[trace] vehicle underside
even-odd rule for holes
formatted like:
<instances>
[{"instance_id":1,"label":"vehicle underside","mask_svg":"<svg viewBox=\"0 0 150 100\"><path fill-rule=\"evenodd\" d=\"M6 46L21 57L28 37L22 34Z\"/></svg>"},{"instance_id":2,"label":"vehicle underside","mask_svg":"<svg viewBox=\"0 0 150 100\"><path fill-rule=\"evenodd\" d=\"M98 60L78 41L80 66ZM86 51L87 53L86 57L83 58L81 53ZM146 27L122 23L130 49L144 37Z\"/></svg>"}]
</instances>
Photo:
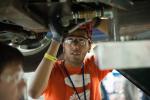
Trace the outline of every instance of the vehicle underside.
<instances>
[{"instance_id":1,"label":"vehicle underside","mask_svg":"<svg viewBox=\"0 0 150 100\"><path fill-rule=\"evenodd\" d=\"M43 56L50 42L51 36L52 38L50 26L53 26L57 32L61 32L66 33L71 29L77 26L81 23L88 21L94 21L94 27L103 31L105 36L105 41L122 41L122 40L126 41L137 40L137 41L144 40L150 40L150 15L149 11L150 7L150 0L131 0L133 1L127 0L4 0L6 1L1 0L0 7L0 42L3 42L13 46L21 50L25 57L25 65L24 70L27 72L35 70ZM132 82L150 96L150 83L149 78L150 68L141 68L139 69L124 69L126 70L119 69L118 71ZM97 37L101 34L94 34L93 39L94 43L102 40ZM62 51L60 47L60 52Z\"/></svg>"}]
</instances>

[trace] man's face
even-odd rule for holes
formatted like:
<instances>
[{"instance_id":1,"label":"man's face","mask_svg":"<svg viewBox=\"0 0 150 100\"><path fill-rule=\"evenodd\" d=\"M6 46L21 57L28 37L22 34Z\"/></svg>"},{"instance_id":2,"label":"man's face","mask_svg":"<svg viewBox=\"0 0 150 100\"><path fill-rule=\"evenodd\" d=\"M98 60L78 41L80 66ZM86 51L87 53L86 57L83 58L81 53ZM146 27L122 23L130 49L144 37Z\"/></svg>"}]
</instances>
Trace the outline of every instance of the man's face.
<instances>
[{"instance_id":1,"label":"man's face","mask_svg":"<svg viewBox=\"0 0 150 100\"><path fill-rule=\"evenodd\" d=\"M0 79L1 85L4 83L8 85L11 84L12 86L12 87L10 86L6 87L8 88L8 90L13 87L13 89L14 87L13 93L7 95L13 95L15 99L16 98L18 99L16 100L20 100L19 99L23 94L23 89L24 89L26 84L24 80L23 79L23 74L22 65L13 63L9 63L11 64L6 65L0 76Z\"/></svg>"},{"instance_id":2,"label":"man's face","mask_svg":"<svg viewBox=\"0 0 150 100\"><path fill-rule=\"evenodd\" d=\"M65 38L63 43L64 53L65 61L68 60L66 61L72 64L80 64L82 63L87 52L90 50L91 44L88 39L88 37L85 31L78 31L80 30L76 31L71 34Z\"/></svg>"}]
</instances>

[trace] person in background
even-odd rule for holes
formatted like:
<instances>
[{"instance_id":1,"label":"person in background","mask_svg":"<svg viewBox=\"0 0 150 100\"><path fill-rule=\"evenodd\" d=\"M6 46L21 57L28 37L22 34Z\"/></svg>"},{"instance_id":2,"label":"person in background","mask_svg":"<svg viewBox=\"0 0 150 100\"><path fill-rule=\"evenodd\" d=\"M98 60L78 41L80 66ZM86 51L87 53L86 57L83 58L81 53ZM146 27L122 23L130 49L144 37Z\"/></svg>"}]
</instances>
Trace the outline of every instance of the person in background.
<instances>
[{"instance_id":1,"label":"person in background","mask_svg":"<svg viewBox=\"0 0 150 100\"><path fill-rule=\"evenodd\" d=\"M26 84L23 79L22 76L23 78L23 71L22 67L23 63L23 56L20 51L15 48L12 47L4 44L2 43L0 43L0 100L23 100L23 92L26 85Z\"/></svg>"},{"instance_id":2,"label":"person in background","mask_svg":"<svg viewBox=\"0 0 150 100\"><path fill-rule=\"evenodd\" d=\"M109 100L109 96L107 92L103 83L104 82L101 82L101 86L102 96L102 100Z\"/></svg>"},{"instance_id":3,"label":"person in background","mask_svg":"<svg viewBox=\"0 0 150 100\"><path fill-rule=\"evenodd\" d=\"M140 100L150 100L150 96L146 94L143 92L142 93L142 99Z\"/></svg>"},{"instance_id":4,"label":"person in background","mask_svg":"<svg viewBox=\"0 0 150 100\"><path fill-rule=\"evenodd\" d=\"M138 88L131 82L127 79L126 79L124 84L125 84L124 86L124 90L125 100L140 100L140 97Z\"/></svg>"},{"instance_id":5,"label":"person in background","mask_svg":"<svg viewBox=\"0 0 150 100\"><path fill-rule=\"evenodd\" d=\"M52 31L53 37L52 41L50 46L36 70L35 73L34 77L30 85L29 89L29 93L32 98L37 98L43 94L44 94L45 100L101 100L102 98L100 94L100 83L101 81L106 75L111 70L102 70L98 67L98 63L96 60L96 56L85 57L87 53L90 52L92 41L91 37L92 33L92 29L90 24L88 23L87 23L80 26L71 32L67 34L64 35L57 32ZM62 40L63 50L63 60L58 60L55 58Z\"/></svg>"}]
</instances>

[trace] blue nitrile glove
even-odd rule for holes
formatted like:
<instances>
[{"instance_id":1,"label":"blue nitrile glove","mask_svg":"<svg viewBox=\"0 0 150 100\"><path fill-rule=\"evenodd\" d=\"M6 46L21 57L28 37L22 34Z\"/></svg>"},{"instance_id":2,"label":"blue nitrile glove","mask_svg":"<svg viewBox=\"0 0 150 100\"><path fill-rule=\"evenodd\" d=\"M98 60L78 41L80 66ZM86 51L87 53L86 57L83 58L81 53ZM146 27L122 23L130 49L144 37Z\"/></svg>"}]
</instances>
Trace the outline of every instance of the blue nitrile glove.
<instances>
[{"instance_id":1,"label":"blue nitrile glove","mask_svg":"<svg viewBox=\"0 0 150 100\"><path fill-rule=\"evenodd\" d=\"M52 39L56 40L57 42L61 42L63 38L63 33L59 32L59 30L57 30L54 26L50 25L49 27L52 34ZM62 30L62 32L63 32L63 31Z\"/></svg>"}]
</instances>

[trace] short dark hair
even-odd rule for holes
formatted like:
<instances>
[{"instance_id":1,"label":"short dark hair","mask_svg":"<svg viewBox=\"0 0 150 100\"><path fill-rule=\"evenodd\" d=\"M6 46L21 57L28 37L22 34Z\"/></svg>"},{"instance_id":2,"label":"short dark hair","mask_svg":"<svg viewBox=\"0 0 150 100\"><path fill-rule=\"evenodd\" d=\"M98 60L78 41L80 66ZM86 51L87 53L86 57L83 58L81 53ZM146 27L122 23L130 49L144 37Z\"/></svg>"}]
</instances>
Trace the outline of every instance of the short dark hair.
<instances>
[{"instance_id":1,"label":"short dark hair","mask_svg":"<svg viewBox=\"0 0 150 100\"><path fill-rule=\"evenodd\" d=\"M0 43L0 75L4 69L6 65L10 63L23 64L23 58L24 58L22 53L17 49L13 47L6 44Z\"/></svg>"}]
</instances>

